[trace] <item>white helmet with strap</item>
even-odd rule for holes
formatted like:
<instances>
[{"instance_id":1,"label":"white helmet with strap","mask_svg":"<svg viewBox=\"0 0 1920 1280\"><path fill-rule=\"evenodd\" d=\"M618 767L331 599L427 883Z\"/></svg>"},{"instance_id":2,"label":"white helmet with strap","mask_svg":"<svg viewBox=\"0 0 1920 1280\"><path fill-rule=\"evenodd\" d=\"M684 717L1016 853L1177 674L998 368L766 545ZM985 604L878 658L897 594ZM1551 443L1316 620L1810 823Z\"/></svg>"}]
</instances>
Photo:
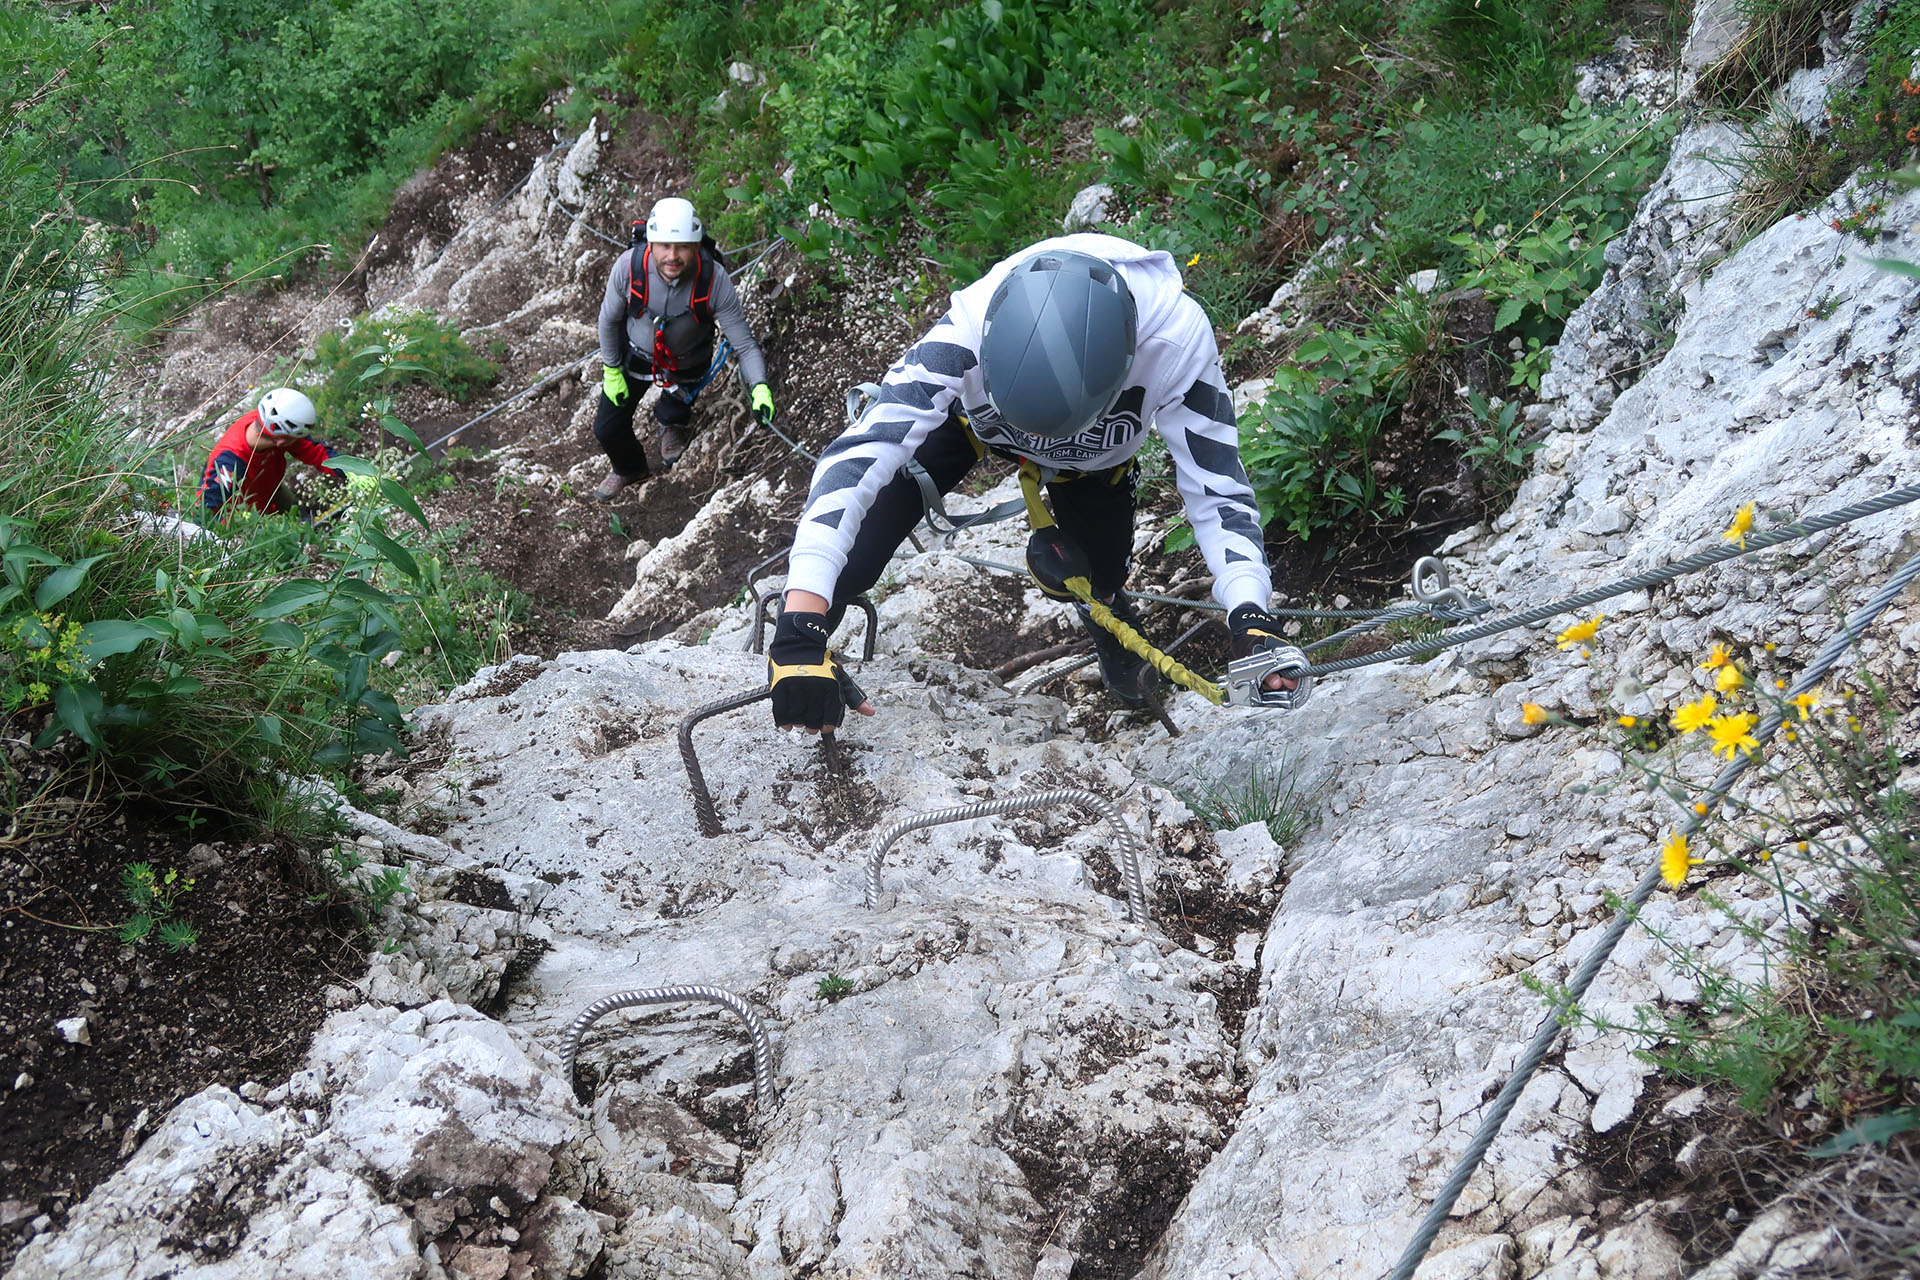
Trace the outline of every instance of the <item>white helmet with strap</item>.
<instances>
[{"instance_id":1,"label":"white helmet with strap","mask_svg":"<svg viewBox=\"0 0 1920 1280\"><path fill-rule=\"evenodd\" d=\"M691 202L678 196L660 199L653 207L646 223L646 238L649 243L666 243L699 244L703 240L704 228Z\"/></svg>"},{"instance_id":2,"label":"white helmet with strap","mask_svg":"<svg viewBox=\"0 0 1920 1280\"><path fill-rule=\"evenodd\" d=\"M272 390L262 397L258 407L264 433L270 436L308 438L317 424L317 414L310 397L296 389L283 387Z\"/></svg>"}]
</instances>

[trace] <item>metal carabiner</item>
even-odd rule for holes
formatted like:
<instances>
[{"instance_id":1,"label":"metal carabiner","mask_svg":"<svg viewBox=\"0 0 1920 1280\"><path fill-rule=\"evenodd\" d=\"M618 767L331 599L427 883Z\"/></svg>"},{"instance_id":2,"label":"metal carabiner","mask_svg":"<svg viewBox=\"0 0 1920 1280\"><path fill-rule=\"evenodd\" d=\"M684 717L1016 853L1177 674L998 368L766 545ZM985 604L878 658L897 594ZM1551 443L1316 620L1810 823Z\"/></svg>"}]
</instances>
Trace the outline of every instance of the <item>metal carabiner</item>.
<instances>
[{"instance_id":1,"label":"metal carabiner","mask_svg":"<svg viewBox=\"0 0 1920 1280\"><path fill-rule=\"evenodd\" d=\"M1254 706L1293 711L1306 704L1311 694L1312 678L1303 674L1310 664L1304 652L1294 645L1276 645L1258 650L1245 657L1234 659L1229 663L1225 681L1227 706ZM1270 690L1264 687L1266 679L1275 674L1297 681L1294 689Z\"/></svg>"}]
</instances>

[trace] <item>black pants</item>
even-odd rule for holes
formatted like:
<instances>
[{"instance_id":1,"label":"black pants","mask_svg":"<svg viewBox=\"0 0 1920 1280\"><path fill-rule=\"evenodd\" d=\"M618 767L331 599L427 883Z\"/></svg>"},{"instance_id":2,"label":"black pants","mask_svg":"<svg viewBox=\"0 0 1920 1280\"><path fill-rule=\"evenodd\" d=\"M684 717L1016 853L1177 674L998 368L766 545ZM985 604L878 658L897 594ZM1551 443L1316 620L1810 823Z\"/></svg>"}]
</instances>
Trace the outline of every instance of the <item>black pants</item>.
<instances>
[{"instance_id":1,"label":"black pants","mask_svg":"<svg viewBox=\"0 0 1920 1280\"><path fill-rule=\"evenodd\" d=\"M627 372L630 394L625 405L616 407L603 391L599 394L593 429L596 438L607 455L614 471L625 477L643 477L650 472L644 449L632 429L638 402L652 378L651 366L638 371L630 366ZM653 416L660 425L686 427L692 419L691 405L678 388L663 390L653 403Z\"/></svg>"},{"instance_id":2,"label":"black pants","mask_svg":"<svg viewBox=\"0 0 1920 1280\"><path fill-rule=\"evenodd\" d=\"M1130 460L1113 469L1088 473L1064 473L1045 487L1050 506L1059 528L1086 553L1091 569L1090 581L1096 595L1106 600L1124 587L1129 568L1135 509L1135 468ZM893 554L925 512L920 486L904 469L882 487L862 521L837 582L829 614L829 627L836 627L849 603L872 588ZM954 489L980 459L974 439L954 416L928 435L915 456L943 496Z\"/></svg>"}]
</instances>

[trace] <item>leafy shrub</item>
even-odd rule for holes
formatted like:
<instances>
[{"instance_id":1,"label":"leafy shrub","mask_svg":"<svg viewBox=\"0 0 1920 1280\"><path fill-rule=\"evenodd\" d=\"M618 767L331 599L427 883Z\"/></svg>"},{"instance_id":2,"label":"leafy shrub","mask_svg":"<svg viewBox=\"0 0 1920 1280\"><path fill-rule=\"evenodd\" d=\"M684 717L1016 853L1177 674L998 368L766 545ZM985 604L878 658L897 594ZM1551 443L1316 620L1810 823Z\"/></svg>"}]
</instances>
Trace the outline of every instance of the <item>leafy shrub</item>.
<instances>
[{"instance_id":1,"label":"leafy shrub","mask_svg":"<svg viewBox=\"0 0 1920 1280\"><path fill-rule=\"evenodd\" d=\"M1535 163L1548 166L1565 185L1562 196L1540 209L1522 227L1488 226L1484 212L1475 215L1473 230L1450 238L1467 254L1469 270L1461 285L1483 288L1498 305L1495 329L1519 328L1520 334L1551 342L1572 310L1598 283L1605 269L1605 244L1624 230L1644 189L1664 162L1664 145L1675 127L1670 117L1648 118L1631 102L1598 113L1576 98L1563 107L1558 123L1533 126L1519 133Z\"/></svg>"},{"instance_id":2,"label":"leafy shrub","mask_svg":"<svg viewBox=\"0 0 1920 1280\"><path fill-rule=\"evenodd\" d=\"M457 328L429 312L409 310L357 318L349 331L327 331L316 343L314 362L324 373L324 381L313 396L323 436L352 424L362 427L379 426L384 415L375 413L376 400L410 384L424 384L457 402L465 402L497 377L498 366L471 350Z\"/></svg>"}]
</instances>

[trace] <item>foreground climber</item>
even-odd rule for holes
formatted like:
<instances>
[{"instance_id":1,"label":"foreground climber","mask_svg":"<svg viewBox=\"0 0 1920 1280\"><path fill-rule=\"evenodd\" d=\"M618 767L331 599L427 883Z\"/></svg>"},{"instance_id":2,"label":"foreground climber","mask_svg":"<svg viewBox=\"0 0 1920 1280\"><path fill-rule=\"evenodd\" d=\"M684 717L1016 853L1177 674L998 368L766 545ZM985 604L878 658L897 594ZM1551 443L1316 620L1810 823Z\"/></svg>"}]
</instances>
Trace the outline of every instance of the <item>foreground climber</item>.
<instances>
[{"instance_id":1,"label":"foreground climber","mask_svg":"<svg viewBox=\"0 0 1920 1280\"><path fill-rule=\"evenodd\" d=\"M311 437L317 425L317 412L308 395L289 387L270 390L255 408L232 423L218 439L209 454L198 493L204 509L211 514L229 510L231 503L269 513L283 512L292 505L282 486L290 455L333 479L343 478L340 472L324 464L335 455L335 449Z\"/></svg>"},{"instance_id":2,"label":"foreground climber","mask_svg":"<svg viewBox=\"0 0 1920 1280\"><path fill-rule=\"evenodd\" d=\"M610 276L598 319L604 382L593 430L613 468L594 495L605 502L649 475L647 459L632 426L638 399L649 381L661 388L653 406L662 464L671 468L689 443L693 402L724 366L730 352L738 357L755 413L770 421L775 411L764 358L750 329L730 275L690 202L670 196L655 203L645 224L644 242L636 230L634 246L617 257ZM724 333L716 345L716 326Z\"/></svg>"},{"instance_id":3,"label":"foreground climber","mask_svg":"<svg viewBox=\"0 0 1920 1280\"><path fill-rule=\"evenodd\" d=\"M872 587L891 555L924 513L922 488L905 466L916 461L941 494L951 491L986 452L1038 465L1058 528L1048 536L1063 539L1084 558L1093 593L1136 630L1139 619L1122 591L1128 573L1135 509L1135 456L1152 424L1166 442L1190 524L1215 581L1214 597L1227 608L1235 657L1280 644L1280 628L1266 609L1272 591L1255 497L1238 455L1236 418L1209 322L1169 256L1107 235L1072 235L1042 242L993 267L982 280L952 295L949 312L889 370L872 405L821 454L791 552L784 608L768 651L775 723L818 731L840 724L847 702L826 644L849 602ZM1094 639L1103 681L1118 701L1144 706L1158 676L1081 608L1082 622ZM1273 674L1262 687L1307 695L1295 682Z\"/></svg>"}]
</instances>

